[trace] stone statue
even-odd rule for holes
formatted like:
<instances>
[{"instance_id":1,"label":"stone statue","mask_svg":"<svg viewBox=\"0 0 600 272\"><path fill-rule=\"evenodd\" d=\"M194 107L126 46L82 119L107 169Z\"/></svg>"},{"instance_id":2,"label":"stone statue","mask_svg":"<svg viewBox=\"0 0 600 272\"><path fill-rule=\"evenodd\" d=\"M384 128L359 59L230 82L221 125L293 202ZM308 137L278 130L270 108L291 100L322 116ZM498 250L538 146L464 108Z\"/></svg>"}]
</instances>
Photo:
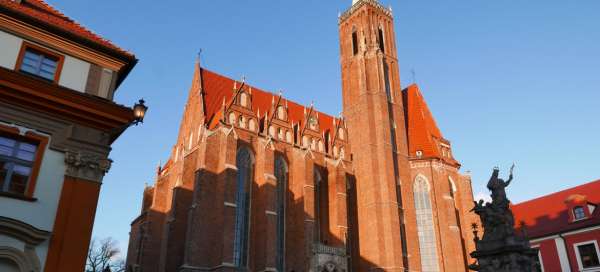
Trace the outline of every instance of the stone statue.
<instances>
[{"instance_id":1,"label":"stone statue","mask_svg":"<svg viewBox=\"0 0 600 272\"><path fill-rule=\"evenodd\" d=\"M482 200L474 203L475 205L472 211L479 215L484 231L482 239L478 237L477 223L473 225L474 240L476 245L476 250L470 255L478 261L468 266L471 270L484 272L488 271L505 272L511 272L522 271L526 272L535 271L541 271L537 257L537 250L531 248L527 238L517 236L514 229L514 217L510 207L510 202L507 197L506 192L506 187L510 184L513 179L514 163L510 170L509 180L505 181L499 177L499 168L495 167L486 187L491 191L492 203L486 203Z\"/></svg>"},{"instance_id":2,"label":"stone statue","mask_svg":"<svg viewBox=\"0 0 600 272\"><path fill-rule=\"evenodd\" d=\"M493 201L496 205L509 205L508 200L506 194L505 188L509 186L510 183L513 179L513 171L515 166L514 162L510 169L510 173L509 178L506 182L502 179L498 178L499 174L499 168L495 167L491 177L486 187L492 192L491 196Z\"/></svg>"}]
</instances>

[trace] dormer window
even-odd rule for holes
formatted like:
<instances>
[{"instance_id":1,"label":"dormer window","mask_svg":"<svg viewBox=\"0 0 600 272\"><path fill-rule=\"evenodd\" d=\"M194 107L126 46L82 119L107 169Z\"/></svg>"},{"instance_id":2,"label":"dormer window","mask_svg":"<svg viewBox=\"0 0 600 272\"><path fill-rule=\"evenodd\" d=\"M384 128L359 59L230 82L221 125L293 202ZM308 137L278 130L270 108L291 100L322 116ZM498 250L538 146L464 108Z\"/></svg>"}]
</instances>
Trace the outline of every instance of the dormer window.
<instances>
[{"instance_id":1,"label":"dormer window","mask_svg":"<svg viewBox=\"0 0 600 272\"><path fill-rule=\"evenodd\" d=\"M416 151L416 154L417 158L421 158L423 154L424 153L420 150Z\"/></svg>"},{"instance_id":2,"label":"dormer window","mask_svg":"<svg viewBox=\"0 0 600 272\"><path fill-rule=\"evenodd\" d=\"M59 55L39 47L26 43L24 43L16 66L18 70L27 74L33 75L52 82L57 82L59 77L61 67L63 58Z\"/></svg>"},{"instance_id":3,"label":"dormer window","mask_svg":"<svg viewBox=\"0 0 600 272\"><path fill-rule=\"evenodd\" d=\"M575 206L577 207L573 208L573 212L574 220L581 220L586 218L585 211L583 207L581 206Z\"/></svg>"}]
</instances>

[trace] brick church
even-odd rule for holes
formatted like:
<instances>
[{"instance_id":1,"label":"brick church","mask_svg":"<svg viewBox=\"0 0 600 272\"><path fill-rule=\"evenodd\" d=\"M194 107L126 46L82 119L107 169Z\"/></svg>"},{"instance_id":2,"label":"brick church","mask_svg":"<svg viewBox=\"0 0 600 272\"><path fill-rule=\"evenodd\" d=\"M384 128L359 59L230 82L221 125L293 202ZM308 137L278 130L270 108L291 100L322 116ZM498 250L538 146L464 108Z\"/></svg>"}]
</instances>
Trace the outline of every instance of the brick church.
<instances>
[{"instance_id":1,"label":"brick church","mask_svg":"<svg viewBox=\"0 0 600 272\"><path fill-rule=\"evenodd\" d=\"M155 185L145 188L141 215L132 222L127 262L129 271L316 271L466 271L474 245L470 225L477 219L469 213L473 200L470 177L459 173L460 164L453 156L450 142L443 137L418 87L414 84L401 89L392 11L375 0L354 0L351 7L339 17L342 81L343 115L336 117L319 111L311 105L300 105L281 96L207 70L197 61L177 140L167 163L157 169Z\"/></svg>"}]
</instances>

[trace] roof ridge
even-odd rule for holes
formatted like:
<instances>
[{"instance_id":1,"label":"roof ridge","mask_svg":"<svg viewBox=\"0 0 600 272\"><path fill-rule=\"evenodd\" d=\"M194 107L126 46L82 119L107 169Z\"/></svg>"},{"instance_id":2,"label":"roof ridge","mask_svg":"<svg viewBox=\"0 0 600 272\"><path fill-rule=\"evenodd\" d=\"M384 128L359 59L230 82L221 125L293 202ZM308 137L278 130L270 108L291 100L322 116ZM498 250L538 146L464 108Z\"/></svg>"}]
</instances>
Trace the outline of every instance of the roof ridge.
<instances>
[{"instance_id":1,"label":"roof ridge","mask_svg":"<svg viewBox=\"0 0 600 272\"><path fill-rule=\"evenodd\" d=\"M278 98L279 94L264 89L247 83L244 85L250 87L255 91L261 92L263 93L272 95ZM220 77L230 80L238 82L241 82L238 80L234 79L231 77L214 71L210 69L204 68L206 67L201 67L201 70L208 72ZM302 107L309 108L309 106L307 106L298 102L289 99L284 96L281 96L283 100L288 102L288 104L294 104ZM319 114L323 114L333 118L338 118L334 116L336 115L329 114L319 110L316 110L316 106L315 108L315 112L319 112Z\"/></svg>"},{"instance_id":2,"label":"roof ridge","mask_svg":"<svg viewBox=\"0 0 600 272\"><path fill-rule=\"evenodd\" d=\"M596 180L590 181L583 184L578 185L574 187L571 187L558 191L548 194L544 195L534 198L521 202L512 205L516 206L539 200L544 198L548 198L569 191L573 190L574 191L576 190L594 183L600 183L600 178Z\"/></svg>"}]
</instances>

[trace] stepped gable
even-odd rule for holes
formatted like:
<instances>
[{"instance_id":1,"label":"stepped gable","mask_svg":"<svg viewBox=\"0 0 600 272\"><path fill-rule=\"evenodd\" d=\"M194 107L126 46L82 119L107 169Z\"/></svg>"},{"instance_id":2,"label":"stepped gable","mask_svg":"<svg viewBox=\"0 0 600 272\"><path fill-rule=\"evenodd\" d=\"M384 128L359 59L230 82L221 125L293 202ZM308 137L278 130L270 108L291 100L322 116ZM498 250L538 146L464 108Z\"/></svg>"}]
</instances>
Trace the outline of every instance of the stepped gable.
<instances>
[{"instance_id":1,"label":"stepped gable","mask_svg":"<svg viewBox=\"0 0 600 272\"><path fill-rule=\"evenodd\" d=\"M72 35L76 37L116 52L129 58L134 58L133 54L117 46L110 41L105 39L89 30L51 6L44 1L40 0L22 0L18 1L12 0L0 0L0 11L7 11L19 15L24 16L33 21L45 25L50 29L54 28Z\"/></svg>"},{"instance_id":2,"label":"stepped gable","mask_svg":"<svg viewBox=\"0 0 600 272\"><path fill-rule=\"evenodd\" d=\"M203 68L201 67L203 91L205 95L205 102L207 122L209 128L214 128L218 123L222 114L222 104L224 99L227 104L231 103L234 93L233 89L234 85L241 86L242 83ZM245 84L244 91L249 92L251 91L252 111L257 114L260 110L261 119L266 112L270 116L272 113L272 102L274 98L276 103L279 95ZM304 111L309 112L310 108L282 98L281 105L288 105L288 119L290 123L299 124L302 129L305 122ZM317 112L320 132L332 131L334 129L333 124L335 118L321 112Z\"/></svg>"},{"instance_id":3,"label":"stepped gable","mask_svg":"<svg viewBox=\"0 0 600 272\"><path fill-rule=\"evenodd\" d=\"M403 90L403 96L405 108L406 123L406 127L409 151L409 156L415 156L417 151L422 151L423 158L439 158L451 164L459 164L453 157L443 157L440 148L440 142L449 146L450 142L444 138L436 123L434 118L430 111L424 98L419 89L418 85L412 84Z\"/></svg>"}]
</instances>

